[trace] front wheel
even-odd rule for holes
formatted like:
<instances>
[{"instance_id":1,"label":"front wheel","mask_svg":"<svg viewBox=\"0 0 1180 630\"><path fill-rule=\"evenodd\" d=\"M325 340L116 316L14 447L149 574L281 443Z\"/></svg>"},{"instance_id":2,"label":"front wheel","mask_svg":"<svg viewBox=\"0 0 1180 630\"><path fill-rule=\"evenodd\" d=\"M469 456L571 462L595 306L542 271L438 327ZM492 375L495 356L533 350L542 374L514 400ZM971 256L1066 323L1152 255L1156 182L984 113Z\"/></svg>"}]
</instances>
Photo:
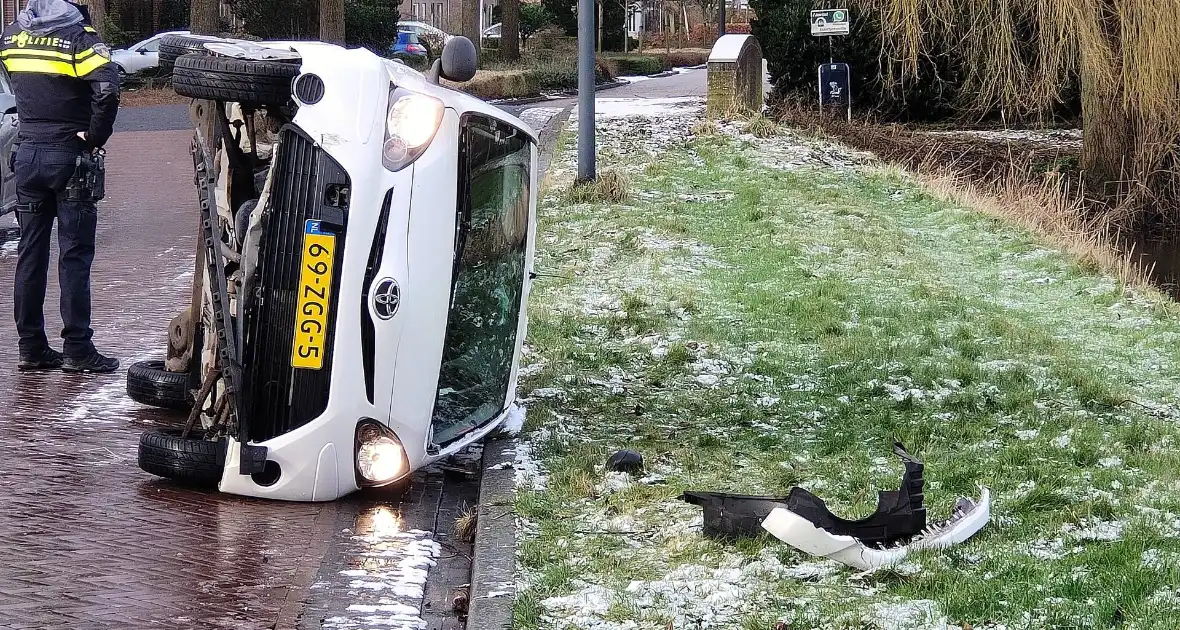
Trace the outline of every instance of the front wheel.
<instances>
[{"instance_id":1,"label":"front wheel","mask_svg":"<svg viewBox=\"0 0 1180 630\"><path fill-rule=\"evenodd\" d=\"M207 440L200 431L193 431L189 437L181 437L181 430L159 430L142 433L138 451L138 464L141 469L153 475L192 485L214 487L220 482L225 464L227 444L225 439Z\"/></svg>"}]
</instances>

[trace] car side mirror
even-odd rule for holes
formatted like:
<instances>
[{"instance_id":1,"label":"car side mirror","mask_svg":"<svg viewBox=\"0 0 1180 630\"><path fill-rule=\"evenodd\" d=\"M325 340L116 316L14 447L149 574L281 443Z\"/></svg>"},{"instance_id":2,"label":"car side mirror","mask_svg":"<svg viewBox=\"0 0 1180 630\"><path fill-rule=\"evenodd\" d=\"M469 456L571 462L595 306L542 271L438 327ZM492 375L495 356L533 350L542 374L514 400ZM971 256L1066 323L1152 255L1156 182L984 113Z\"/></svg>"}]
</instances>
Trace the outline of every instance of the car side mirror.
<instances>
[{"instance_id":1,"label":"car side mirror","mask_svg":"<svg viewBox=\"0 0 1180 630\"><path fill-rule=\"evenodd\" d=\"M478 69L478 54L474 44L467 37L457 36L448 41L444 46L440 58L434 62L427 77L430 82L437 84L441 78L460 83L470 81L475 75Z\"/></svg>"}]
</instances>

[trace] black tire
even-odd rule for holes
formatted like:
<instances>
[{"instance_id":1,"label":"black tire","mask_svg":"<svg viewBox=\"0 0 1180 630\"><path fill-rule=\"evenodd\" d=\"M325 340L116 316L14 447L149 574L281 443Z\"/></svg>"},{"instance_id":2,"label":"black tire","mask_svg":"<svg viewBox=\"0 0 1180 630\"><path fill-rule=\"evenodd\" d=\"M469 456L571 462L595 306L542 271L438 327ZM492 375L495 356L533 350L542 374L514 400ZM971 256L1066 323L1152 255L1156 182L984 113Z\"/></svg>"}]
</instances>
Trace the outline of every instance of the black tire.
<instances>
[{"instance_id":1,"label":"black tire","mask_svg":"<svg viewBox=\"0 0 1180 630\"><path fill-rule=\"evenodd\" d=\"M177 57L187 54L206 54L202 44L209 42L226 41L222 38L210 36L184 35L168 35L161 39L159 54L159 69L165 73L172 72Z\"/></svg>"},{"instance_id":2,"label":"black tire","mask_svg":"<svg viewBox=\"0 0 1180 630\"><path fill-rule=\"evenodd\" d=\"M180 437L181 429L148 431L141 435L138 451L138 465L144 471L153 475L189 484L203 486L215 486L220 482L224 468L226 453L226 442L223 438L215 441L204 440L201 431L194 431L186 438Z\"/></svg>"},{"instance_id":3,"label":"black tire","mask_svg":"<svg viewBox=\"0 0 1180 630\"><path fill-rule=\"evenodd\" d=\"M127 373L127 394L133 400L142 404L168 409L190 409L192 402L192 396L188 387L189 374L185 373L170 372L165 370L163 361L140 361L130 366Z\"/></svg>"},{"instance_id":4,"label":"black tire","mask_svg":"<svg viewBox=\"0 0 1180 630\"><path fill-rule=\"evenodd\" d=\"M254 104L259 105L285 105L291 101L291 82L299 72L299 65L287 62L246 60L224 57L188 54L178 58L173 73L173 87L177 94L191 98Z\"/></svg>"}]
</instances>

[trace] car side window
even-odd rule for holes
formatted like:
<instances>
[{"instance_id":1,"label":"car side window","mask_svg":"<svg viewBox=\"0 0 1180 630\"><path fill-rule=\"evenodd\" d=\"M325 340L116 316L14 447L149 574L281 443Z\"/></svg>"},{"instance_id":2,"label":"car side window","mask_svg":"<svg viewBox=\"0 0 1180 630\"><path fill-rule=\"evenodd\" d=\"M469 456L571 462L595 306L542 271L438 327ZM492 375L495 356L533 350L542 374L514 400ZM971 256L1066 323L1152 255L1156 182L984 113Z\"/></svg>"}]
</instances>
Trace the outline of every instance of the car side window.
<instances>
[{"instance_id":1,"label":"car side window","mask_svg":"<svg viewBox=\"0 0 1180 630\"><path fill-rule=\"evenodd\" d=\"M160 46L160 39L155 39L142 46L139 50L142 52L159 52Z\"/></svg>"}]
</instances>

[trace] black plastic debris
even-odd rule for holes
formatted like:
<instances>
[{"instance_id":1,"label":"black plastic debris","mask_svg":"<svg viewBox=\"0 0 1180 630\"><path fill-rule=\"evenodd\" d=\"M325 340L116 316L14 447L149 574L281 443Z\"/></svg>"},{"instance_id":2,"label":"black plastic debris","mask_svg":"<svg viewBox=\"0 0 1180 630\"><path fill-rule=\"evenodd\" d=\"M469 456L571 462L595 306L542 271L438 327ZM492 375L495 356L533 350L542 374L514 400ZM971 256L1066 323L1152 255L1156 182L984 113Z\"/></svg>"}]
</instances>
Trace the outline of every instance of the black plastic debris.
<instances>
[{"instance_id":1,"label":"black plastic debris","mask_svg":"<svg viewBox=\"0 0 1180 630\"><path fill-rule=\"evenodd\" d=\"M922 532L926 526L926 510L924 506L924 464L909 454L901 443L895 443L893 452L901 458L905 468L900 488L895 491L879 491L878 508L874 514L862 520L847 520L834 515L822 500L803 488L793 487L788 497L734 495L714 492L685 492L680 499L703 508L705 535L722 538L760 535L763 531L761 523L776 507L784 507L834 535L852 536L869 547L887 547L908 540Z\"/></svg>"},{"instance_id":2,"label":"black plastic debris","mask_svg":"<svg viewBox=\"0 0 1180 630\"><path fill-rule=\"evenodd\" d=\"M798 487L793 488L786 502L786 508L834 535L854 537L867 547L884 548L906 541L922 532L926 527L927 514L924 505L924 464L909 454L901 443L895 443L893 452L900 457L905 467L905 472L899 490L879 492L877 511L867 518L859 520L847 520L834 515L822 500L806 490Z\"/></svg>"},{"instance_id":3,"label":"black plastic debris","mask_svg":"<svg viewBox=\"0 0 1180 630\"><path fill-rule=\"evenodd\" d=\"M739 495L711 492L699 492L687 491L680 497L683 501L703 507L703 533L707 536L718 538L757 536L763 533L761 523L774 508L783 506L786 499L780 497Z\"/></svg>"},{"instance_id":4,"label":"black plastic debris","mask_svg":"<svg viewBox=\"0 0 1180 630\"><path fill-rule=\"evenodd\" d=\"M607 465L608 470L616 472L622 472L630 474L638 474L643 471L644 463L642 455L640 453L630 450L620 450L612 455L608 460Z\"/></svg>"}]
</instances>

